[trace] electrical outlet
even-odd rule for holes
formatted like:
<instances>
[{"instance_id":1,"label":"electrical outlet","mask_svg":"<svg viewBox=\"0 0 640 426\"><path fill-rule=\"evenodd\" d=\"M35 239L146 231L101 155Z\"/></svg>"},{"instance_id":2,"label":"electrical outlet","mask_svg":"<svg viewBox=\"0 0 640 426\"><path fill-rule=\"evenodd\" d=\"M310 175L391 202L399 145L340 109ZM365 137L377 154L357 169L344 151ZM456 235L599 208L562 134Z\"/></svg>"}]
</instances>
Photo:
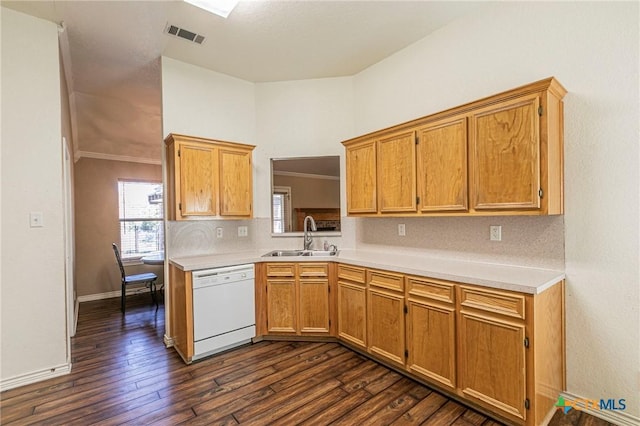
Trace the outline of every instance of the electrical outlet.
<instances>
[{"instance_id":1,"label":"electrical outlet","mask_svg":"<svg viewBox=\"0 0 640 426\"><path fill-rule=\"evenodd\" d=\"M44 226L43 221L43 213L41 212L31 212L30 215L30 227L42 227Z\"/></svg>"},{"instance_id":2,"label":"electrical outlet","mask_svg":"<svg viewBox=\"0 0 640 426\"><path fill-rule=\"evenodd\" d=\"M216 237L219 238L223 238L223 228L221 227L217 227L216 230Z\"/></svg>"},{"instance_id":3,"label":"electrical outlet","mask_svg":"<svg viewBox=\"0 0 640 426\"><path fill-rule=\"evenodd\" d=\"M398 224L398 235L401 236L405 236L406 234L405 224Z\"/></svg>"},{"instance_id":4,"label":"electrical outlet","mask_svg":"<svg viewBox=\"0 0 640 426\"><path fill-rule=\"evenodd\" d=\"M491 226L490 227L490 240L493 241L501 241L501 226L497 225L493 225Z\"/></svg>"},{"instance_id":5,"label":"electrical outlet","mask_svg":"<svg viewBox=\"0 0 640 426\"><path fill-rule=\"evenodd\" d=\"M238 237L247 237L248 235L248 227L246 226L238 226Z\"/></svg>"}]
</instances>

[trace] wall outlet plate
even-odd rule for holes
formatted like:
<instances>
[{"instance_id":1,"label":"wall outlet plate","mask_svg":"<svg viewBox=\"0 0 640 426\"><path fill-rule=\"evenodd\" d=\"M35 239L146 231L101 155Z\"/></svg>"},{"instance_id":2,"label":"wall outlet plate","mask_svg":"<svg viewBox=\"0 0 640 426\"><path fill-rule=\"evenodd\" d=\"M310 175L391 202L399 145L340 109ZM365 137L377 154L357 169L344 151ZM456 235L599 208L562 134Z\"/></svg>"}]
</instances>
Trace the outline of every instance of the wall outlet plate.
<instances>
[{"instance_id":1,"label":"wall outlet plate","mask_svg":"<svg viewBox=\"0 0 640 426\"><path fill-rule=\"evenodd\" d=\"M223 238L223 228L221 227L217 227L216 230L216 237L219 238Z\"/></svg>"},{"instance_id":2,"label":"wall outlet plate","mask_svg":"<svg viewBox=\"0 0 640 426\"><path fill-rule=\"evenodd\" d=\"M43 213L41 212L30 212L30 217L29 215L30 221L30 227L42 227L44 226L43 221Z\"/></svg>"},{"instance_id":3,"label":"wall outlet plate","mask_svg":"<svg viewBox=\"0 0 640 426\"><path fill-rule=\"evenodd\" d=\"M238 226L238 231L237 229L238 237L247 237L248 235L248 227L246 226Z\"/></svg>"},{"instance_id":4,"label":"wall outlet plate","mask_svg":"<svg viewBox=\"0 0 640 426\"><path fill-rule=\"evenodd\" d=\"M501 241L501 226L499 225L491 225L490 228L490 240L493 241Z\"/></svg>"},{"instance_id":5,"label":"wall outlet plate","mask_svg":"<svg viewBox=\"0 0 640 426\"><path fill-rule=\"evenodd\" d=\"M398 224L398 235L401 236L405 236L406 234L405 224Z\"/></svg>"}]
</instances>

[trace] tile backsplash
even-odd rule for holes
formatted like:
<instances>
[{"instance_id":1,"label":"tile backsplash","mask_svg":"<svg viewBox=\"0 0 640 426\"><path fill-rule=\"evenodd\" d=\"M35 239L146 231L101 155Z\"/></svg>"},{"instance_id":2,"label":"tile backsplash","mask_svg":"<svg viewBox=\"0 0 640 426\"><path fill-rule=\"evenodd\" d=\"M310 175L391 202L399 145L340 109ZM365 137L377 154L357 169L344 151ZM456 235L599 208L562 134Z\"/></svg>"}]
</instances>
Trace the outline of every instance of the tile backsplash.
<instances>
[{"instance_id":1,"label":"tile backsplash","mask_svg":"<svg viewBox=\"0 0 640 426\"><path fill-rule=\"evenodd\" d=\"M564 216L501 216L495 217L359 218L342 218L341 236L315 236L314 248L321 248L324 239L342 249L351 248L387 252L391 255L405 254L460 259L481 262L525 266L559 270L564 270ZM255 218L251 220L217 220L168 222L167 251L171 257L192 256L253 250L294 249L302 247L302 235L286 237L272 237L270 218ZM489 227L493 225L500 225L502 229L502 241L489 241ZM248 237L238 237L238 226L248 226ZM398 224L405 224L405 236L398 236ZM217 237L217 228L222 228L222 238Z\"/></svg>"},{"instance_id":2,"label":"tile backsplash","mask_svg":"<svg viewBox=\"0 0 640 426\"><path fill-rule=\"evenodd\" d=\"M356 233L356 248L371 250L392 250L402 253L432 257L443 257L490 263L516 265L558 270L564 270L564 216L498 216L494 217L439 217L417 218L359 218ZM493 225L502 225L502 241L490 241L489 228ZM405 236L398 236L398 224L405 224Z\"/></svg>"}]
</instances>

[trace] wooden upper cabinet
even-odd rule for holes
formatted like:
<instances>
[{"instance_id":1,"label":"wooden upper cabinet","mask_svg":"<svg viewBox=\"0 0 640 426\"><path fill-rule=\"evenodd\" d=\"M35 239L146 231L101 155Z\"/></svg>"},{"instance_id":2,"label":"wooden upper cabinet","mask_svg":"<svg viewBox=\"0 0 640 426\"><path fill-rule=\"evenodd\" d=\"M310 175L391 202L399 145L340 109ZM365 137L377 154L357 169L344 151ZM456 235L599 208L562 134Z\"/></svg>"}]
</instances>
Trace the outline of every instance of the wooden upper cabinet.
<instances>
[{"instance_id":1,"label":"wooden upper cabinet","mask_svg":"<svg viewBox=\"0 0 640 426\"><path fill-rule=\"evenodd\" d=\"M166 138L167 186L166 200L169 207L169 220L182 220L220 218L252 218L252 168L251 157L254 146L175 134L171 134Z\"/></svg>"},{"instance_id":2,"label":"wooden upper cabinet","mask_svg":"<svg viewBox=\"0 0 640 426\"><path fill-rule=\"evenodd\" d=\"M418 130L417 161L417 179L421 212L444 211L466 211L468 207L467 198L467 118L465 116L433 122Z\"/></svg>"},{"instance_id":3,"label":"wooden upper cabinet","mask_svg":"<svg viewBox=\"0 0 640 426\"><path fill-rule=\"evenodd\" d=\"M180 203L178 207L182 216L217 216L217 194L216 173L217 151L215 147L204 144L196 144L182 143L177 151L179 168L180 184L178 190Z\"/></svg>"},{"instance_id":4,"label":"wooden upper cabinet","mask_svg":"<svg viewBox=\"0 0 640 426\"><path fill-rule=\"evenodd\" d=\"M349 215L386 216L443 215L551 215L563 213L563 98L567 91L553 77L495 95L343 142L347 152L347 202ZM377 157L377 180L367 186L362 166L358 167L359 173L350 172L351 157L350 152L357 149L362 150L366 146L371 159L367 169L370 174ZM377 193L377 205L371 191L372 187ZM419 144L414 146L415 136Z\"/></svg>"},{"instance_id":5,"label":"wooden upper cabinet","mask_svg":"<svg viewBox=\"0 0 640 426\"><path fill-rule=\"evenodd\" d=\"M539 209L541 200L540 162L541 158L539 136L540 122L539 117L540 97L536 94L506 102L477 111L471 117L471 151L473 168L472 193L473 208L477 210L484 209Z\"/></svg>"},{"instance_id":6,"label":"wooden upper cabinet","mask_svg":"<svg viewBox=\"0 0 640 426\"><path fill-rule=\"evenodd\" d=\"M381 139L377 143L377 156L378 160L377 171L378 175L377 184L379 203L379 211L383 213L416 212L416 138L414 130L397 134Z\"/></svg>"},{"instance_id":7,"label":"wooden upper cabinet","mask_svg":"<svg viewBox=\"0 0 640 426\"><path fill-rule=\"evenodd\" d=\"M376 166L376 149L375 140L371 140L347 147L346 152L347 196L347 209L349 214L370 213L374 213L377 211Z\"/></svg>"},{"instance_id":8,"label":"wooden upper cabinet","mask_svg":"<svg viewBox=\"0 0 640 426\"><path fill-rule=\"evenodd\" d=\"M219 154L220 207L220 215L239 217L241 216L252 217L252 170L251 151L244 150L220 149Z\"/></svg>"}]
</instances>

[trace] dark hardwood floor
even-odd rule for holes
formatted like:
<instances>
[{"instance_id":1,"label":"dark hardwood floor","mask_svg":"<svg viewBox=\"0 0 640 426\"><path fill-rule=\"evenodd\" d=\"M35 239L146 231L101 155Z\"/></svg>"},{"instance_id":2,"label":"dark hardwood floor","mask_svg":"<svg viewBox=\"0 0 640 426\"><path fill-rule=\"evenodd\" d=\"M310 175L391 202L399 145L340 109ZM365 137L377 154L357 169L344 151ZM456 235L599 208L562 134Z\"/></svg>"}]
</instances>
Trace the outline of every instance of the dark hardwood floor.
<instances>
[{"instance_id":1,"label":"dark hardwood floor","mask_svg":"<svg viewBox=\"0 0 640 426\"><path fill-rule=\"evenodd\" d=\"M157 312L149 303L148 294L128 297L126 316L121 316L118 298L81 304L77 332L72 341L73 370L71 374L3 392L0 396L0 423L4 425L119 425L178 424L201 425L267 424L342 425L392 425L414 424L467 426L500 424L489 418L335 343L265 342L245 346L186 366L173 349L166 349L163 344L164 312L162 305Z\"/></svg>"}]
</instances>

